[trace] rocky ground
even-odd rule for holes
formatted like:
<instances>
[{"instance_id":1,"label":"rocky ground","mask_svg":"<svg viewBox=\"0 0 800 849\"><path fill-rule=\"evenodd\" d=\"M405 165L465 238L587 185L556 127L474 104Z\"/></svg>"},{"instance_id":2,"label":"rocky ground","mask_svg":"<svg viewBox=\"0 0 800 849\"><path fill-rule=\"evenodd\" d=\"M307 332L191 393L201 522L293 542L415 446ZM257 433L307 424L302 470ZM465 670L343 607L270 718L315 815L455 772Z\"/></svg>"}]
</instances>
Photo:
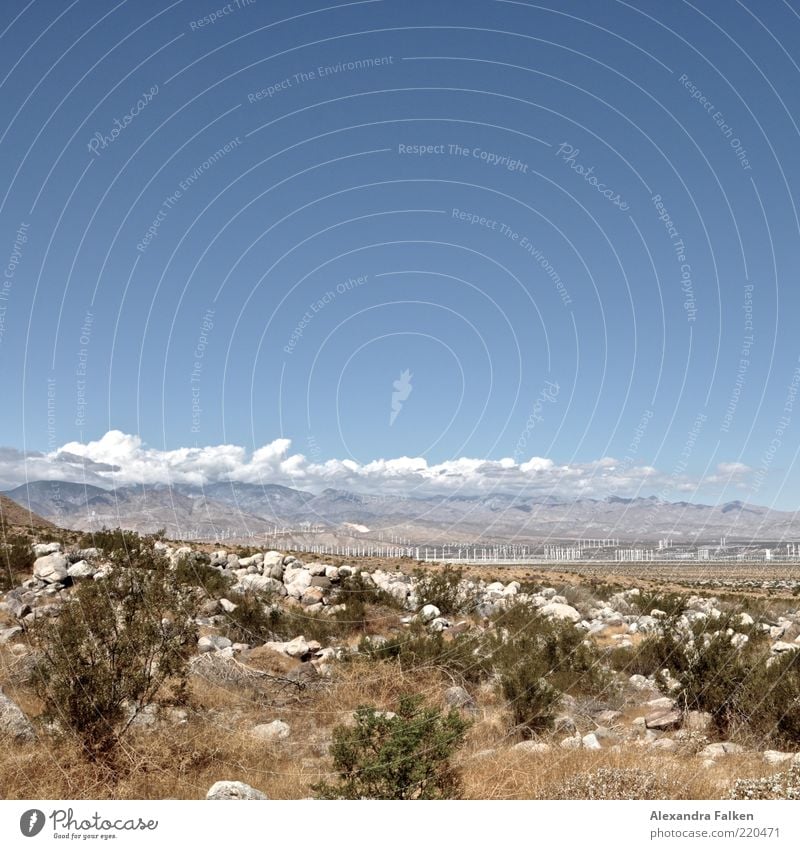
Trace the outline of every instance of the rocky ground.
<instances>
[{"instance_id":1,"label":"rocky ground","mask_svg":"<svg viewBox=\"0 0 800 849\"><path fill-rule=\"evenodd\" d=\"M189 698L182 705L154 703L136 717L127 756L137 763L120 779L75 767L69 744L55 724L45 722L30 681L37 657L29 636L39 620L57 618L82 582L101 581L118 567L100 546L85 546L79 541L31 543L31 573L16 576L0 597L0 738L5 738L0 773L4 796L23 798L96 796L246 798L307 797L309 784L330 773L329 746L333 727L351 720L354 708L366 703L388 711L403 692L420 692L428 703L458 710L472 722L465 746L457 757L467 795L476 798L726 797L732 793L759 795L762 780L780 783L794 764L800 770L800 741L788 732L778 739L738 721L722 729L711 712L686 703L685 689L669 669L642 670L641 644L652 646L669 629L691 647L721 636L737 653L761 644L764 668L800 651L800 600L733 600L700 593L664 596L665 611L649 588L608 586L600 583L499 580L427 566L425 574L440 578L432 586L407 564L298 558L289 552L215 550L156 541L153 548L175 568L182 564L225 579L202 592ZM539 623L555 623L581 637L575 644L591 648L592 674L585 670L564 685L550 721L533 730L519 726L485 647L517 639L503 617L523 608ZM484 672L448 662L466 637L474 638L476 662ZM259 614L274 615L276 633L248 624L240 614L255 598ZM387 651L410 636L433 654L415 663L404 662L403 650ZM363 598L356 621L346 619L353 610L342 591L356 575ZM443 593L446 606L429 600L433 591Z\"/></svg>"}]
</instances>

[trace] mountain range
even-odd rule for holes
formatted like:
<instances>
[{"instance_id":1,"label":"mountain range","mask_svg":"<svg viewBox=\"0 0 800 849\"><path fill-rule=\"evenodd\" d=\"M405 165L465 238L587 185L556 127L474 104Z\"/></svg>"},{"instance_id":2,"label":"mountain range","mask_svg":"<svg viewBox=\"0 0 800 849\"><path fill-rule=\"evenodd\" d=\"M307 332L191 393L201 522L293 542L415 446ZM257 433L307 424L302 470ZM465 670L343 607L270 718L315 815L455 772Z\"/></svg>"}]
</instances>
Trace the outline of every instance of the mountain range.
<instances>
[{"instance_id":1,"label":"mountain range","mask_svg":"<svg viewBox=\"0 0 800 849\"><path fill-rule=\"evenodd\" d=\"M725 536L732 540L800 540L800 518L797 513L779 511L738 501L715 505L666 501L653 496L646 498L562 499L556 496L489 495L437 497L405 497L362 494L329 488L317 494L280 485L221 482L202 487L186 485L132 485L112 489L61 481L34 481L3 493L23 508L63 527L86 531L115 526L150 533L162 528L173 538L200 539L257 537L277 530L327 543L352 539L389 541L399 536L417 544L453 542L538 542L544 539L617 538L623 541L652 541L668 537L678 542L706 541Z\"/></svg>"}]
</instances>

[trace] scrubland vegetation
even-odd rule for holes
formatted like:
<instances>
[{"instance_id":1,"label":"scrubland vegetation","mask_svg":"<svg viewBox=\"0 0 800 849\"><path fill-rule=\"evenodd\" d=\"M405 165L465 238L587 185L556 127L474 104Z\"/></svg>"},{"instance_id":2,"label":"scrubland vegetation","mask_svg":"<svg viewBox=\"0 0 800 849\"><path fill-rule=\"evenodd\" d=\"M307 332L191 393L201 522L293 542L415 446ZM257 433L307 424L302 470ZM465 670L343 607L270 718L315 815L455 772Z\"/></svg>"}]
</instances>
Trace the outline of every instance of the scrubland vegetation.
<instances>
[{"instance_id":1,"label":"scrubland vegetation","mask_svg":"<svg viewBox=\"0 0 800 849\"><path fill-rule=\"evenodd\" d=\"M795 798L800 743L800 613L784 600L714 597L576 580L571 584L478 580L450 567L359 569L358 562L306 562L279 552L218 552L174 546L155 536L109 531L91 536L62 538L56 546L18 534L5 536L0 604L0 683L6 696L0 726L0 785L8 798L199 798L218 780L244 781L272 798Z\"/></svg>"}]
</instances>

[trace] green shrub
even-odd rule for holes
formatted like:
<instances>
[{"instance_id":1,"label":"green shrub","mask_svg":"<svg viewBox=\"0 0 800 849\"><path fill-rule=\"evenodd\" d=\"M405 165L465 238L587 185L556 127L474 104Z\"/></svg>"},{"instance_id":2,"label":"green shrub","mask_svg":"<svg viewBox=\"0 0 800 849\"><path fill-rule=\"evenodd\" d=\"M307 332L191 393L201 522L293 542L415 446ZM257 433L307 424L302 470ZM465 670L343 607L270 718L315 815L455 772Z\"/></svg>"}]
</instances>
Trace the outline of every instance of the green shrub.
<instances>
[{"instance_id":1,"label":"green shrub","mask_svg":"<svg viewBox=\"0 0 800 849\"><path fill-rule=\"evenodd\" d=\"M104 528L102 530L83 534L81 538L81 546L86 547L98 547L113 562L119 564L127 564L150 557L153 553L154 537L142 536L135 532L118 528L112 530Z\"/></svg>"},{"instance_id":2,"label":"green shrub","mask_svg":"<svg viewBox=\"0 0 800 849\"><path fill-rule=\"evenodd\" d=\"M274 630L281 613L276 609L268 608L261 597L254 593L230 593L229 598L236 606L234 610L225 614L224 635L233 642L257 645L271 640L275 638Z\"/></svg>"},{"instance_id":3,"label":"green shrub","mask_svg":"<svg viewBox=\"0 0 800 849\"><path fill-rule=\"evenodd\" d=\"M33 565L36 558L33 552L31 541L23 534L5 535L3 547L0 551L0 591L5 591L14 587L22 576L29 577L33 569Z\"/></svg>"},{"instance_id":4,"label":"green shrub","mask_svg":"<svg viewBox=\"0 0 800 849\"><path fill-rule=\"evenodd\" d=\"M530 736L551 727L562 694L579 695L607 695L612 684L609 672L598 649L585 639L585 635L570 623L543 617L536 609L523 604L517 604L493 618L494 630L487 635L487 654L498 677L498 690L509 706L515 724L524 735Z\"/></svg>"},{"instance_id":5,"label":"green shrub","mask_svg":"<svg viewBox=\"0 0 800 849\"><path fill-rule=\"evenodd\" d=\"M415 590L419 605L431 604L438 608L444 615L455 615L470 606L470 600L463 597L460 587L460 583L463 579L463 569L446 564L443 568L435 570L431 568L424 569L418 568L414 570Z\"/></svg>"},{"instance_id":6,"label":"green shrub","mask_svg":"<svg viewBox=\"0 0 800 849\"><path fill-rule=\"evenodd\" d=\"M796 751L800 748L800 651L791 651L774 658L770 664L760 663L751 667L749 676L738 699L739 711L747 727L765 743Z\"/></svg>"},{"instance_id":7,"label":"green shrub","mask_svg":"<svg viewBox=\"0 0 800 849\"><path fill-rule=\"evenodd\" d=\"M665 665L679 685L674 694L686 709L709 711L718 731L725 736L733 732L759 736L762 743L795 749L800 748L800 652L791 652L769 659L768 641L754 626L738 628L739 632L747 632L750 640L741 648L734 647L726 630L733 620L733 615L714 622L715 632L710 635L704 634L699 626L695 627L693 641L683 640ZM666 682L657 679L664 688Z\"/></svg>"},{"instance_id":8,"label":"green shrub","mask_svg":"<svg viewBox=\"0 0 800 849\"><path fill-rule=\"evenodd\" d=\"M536 664L527 664L522 660L500 673L499 690L509 705L515 726L526 736L532 736L552 728L555 715L562 694L542 676Z\"/></svg>"},{"instance_id":9,"label":"green shrub","mask_svg":"<svg viewBox=\"0 0 800 849\"><path fill-rule=\"evenodd\" d=\"M343 604L345 609L336 613L335 618L346 630L354 633L359 631L363 632L367 630L370 620L370 607L389 608L396 610L402 610L402 605L392 595L379 588L371 581L364 578L361 574L357 573L342 579L337 590L335 600L337 604Z\"/></svg>"},{"instance_id":10,"label":"green shrub","mask_svg":"<svg viewBox=\"0 0 800 849\"><path fill-rule=\"evenodd\" d=\"M639 610L642 615L649 615L654 608L665 612L669 620L676 619L687 609L687 596L678 593L664 592L645 589L641 589L639 594L630 597L630 602Z\"/></svg>"},{"instance_id":11,"label":"green shrub","mask_svg":"<svg viewBox=\"0 0 800 849\"><path fill-rule=\"evenodd\" d=\"M621 647L613 649L609 655L609 661L612 668L629 676L637 673L646 677L659 674L664 668L677 668L682 656L682 641L678 641L678 634L672 629L667 629L665 633L650 634L634 647Z\"/></svg>"},{"instance_id":12,"label":"green shrub","mask_svg":"<svg viewBox=\"0 0 800 849\"><path fill-rule=\"evenodd\" d=\"M225 596L230 590L232 583L232 579L221 571L207 564L192 558L181 558L175 569L175 576L178 583L188 586L201 588L211 598L220 598Z\"/></svg>"},{"instance_id":13,"label":"green shrub","mask_svg":"<svg viewBox=\"0 0 800 849\"><path fill-rule=\"evenodd\" d=\"M157 699L167 684L184 685L188 674L188 658L195 648L196 632L193 619L196 614L196 594L179 584L163 559L156 558L129 568L117 567L102 580L81 583L56 619L42 619L30 631L39 653L35 679L37 692L44 704L45 714L78 740L89 759L109 759L136 717Z\"/></svg>"},{"instance_id":14,"label":"green shrub","mask_svg":"<svg viewBox=\"0 0 800 849\"><path fill-rule=\"evenodd\" d=\"M462 745L468 724L455 709L446 714L436 709L423 707L421 697L407 696L400 699L395 716L369 707L360 707L355 713L356 725L342 725L334 729L331 753L339 779L337 783L320 782L312 788L318 799L453 799L461 796L460 777L451 762L453 754Z\"/></svg>"}]
</instances>

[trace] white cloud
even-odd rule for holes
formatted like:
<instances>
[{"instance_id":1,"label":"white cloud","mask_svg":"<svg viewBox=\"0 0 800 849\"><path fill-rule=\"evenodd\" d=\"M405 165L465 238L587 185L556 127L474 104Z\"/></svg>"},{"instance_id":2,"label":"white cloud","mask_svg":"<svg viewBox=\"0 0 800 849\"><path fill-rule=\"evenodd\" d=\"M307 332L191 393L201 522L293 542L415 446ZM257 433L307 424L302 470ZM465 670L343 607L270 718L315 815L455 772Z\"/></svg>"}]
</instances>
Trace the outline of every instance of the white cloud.
<instances>
[{"instance_id":1,"label":"white cloud","mask_svg":"<svg viewBox=\"0 0 800 849\"><path fill-rule=\"evenodd\" d=\"M432 465L423 457L402 457L359 463L351 459L316 462L301 454L291 454L291 441L282 437L252 451L230 444L166 450L147 446L140 437L112 430L97 440L85 443L70 442L50 454L24 454L13 449L0 449L0 482L7 487L38 479L84 481L100 485L152 484L161 483L205 485L227 479L251 483L276 483L313 490L331 487L386 494L473 494L493 492L594 496L647 494L659 487L685 491L706 484L725 484L740 482L751 470L742 463L721 463L706 480L674 479L647 465L629 467L609 456L585 463L556 464L551 458L532 457L520 462L507 458L492 460L463 457Z\"/></svg>"}]
</instances>

